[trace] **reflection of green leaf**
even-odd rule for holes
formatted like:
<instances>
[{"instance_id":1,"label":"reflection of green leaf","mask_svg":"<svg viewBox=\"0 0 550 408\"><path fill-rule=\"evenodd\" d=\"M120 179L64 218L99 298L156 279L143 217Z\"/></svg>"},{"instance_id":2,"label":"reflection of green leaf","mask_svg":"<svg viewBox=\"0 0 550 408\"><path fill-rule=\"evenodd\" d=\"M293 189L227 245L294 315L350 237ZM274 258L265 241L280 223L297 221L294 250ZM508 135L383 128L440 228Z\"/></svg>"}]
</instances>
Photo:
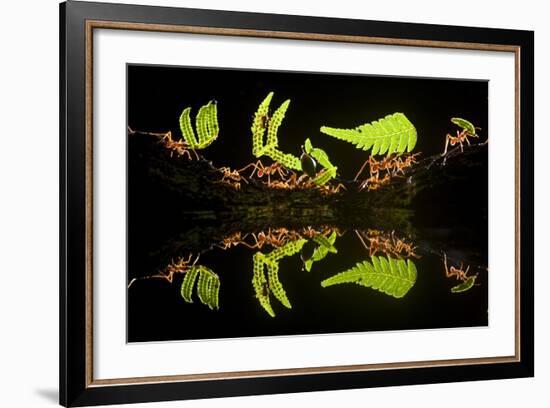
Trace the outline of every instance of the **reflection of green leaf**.
<instances>
[{"instance_id":1,"label":"reflection of green leaf","mask_svg":"<svg viewBox=\"0 0 550 408\"><path fill-rule=\"evenodd\" d=\"M219 309L219 295L220 283L219 278L213 271L206 267L198 265L192 267L187 271L181 286L181 295L186 302L193 303L192 294L193 288L198 275L197 292L200 302L212 309Z\"/></svg>"},{"instance_id":2,"label":"reflection of green leaf","mask_svg":"<svg viewBox=\"0 0 550 408\"><path fill-rule=\"evenodd\" d=\"M459 293L464 292L470 289L474 286L477 276L477 274L467 278L465 281L451 288L451 292L454 293Z\"/></svg>"},{"instance_id":3,"label":"reflection of green leaf","mask_svg":"<svg viewBox=\"0 0 550 408\"><path fill-rule=\"evenodd\" d=\"M322 287L326 287L344 283L354 283L374 289L396 298L402 298L412 287L416 283L417 273L415 264L411 260L395 259L390 257L376 256L372 256L370 262L366 261L358 263L352 268L331 277L321 282Z\"/></svg>"},{"instance_id":4,"label":"reflection of green leaf","mask_svg":"<svg viewBox=\"0 0 550 408\"><path fill-rule=\"evenodd\" d=\"M261 252L257 252L253 257L253 278L252 282L257 297L261 305L272 318L275 314L270 303L269 294L269 287L266 279L264 273L264 256Z\"/></svg>"},{"instance_id":5,"label":"reflection of green leaf","mask_svg":"<svg viewBox=\"0 0 550 408\"><path fill-rule=\"evenodd\" d=\"M181 295L187 303L192 303L192 292L197 275L198 277L199 268L192 267L185 275L181 288Z\"/></svg>"},{"instance_id":6,"label":"reflection of green leaf","mask_svg":"<svg viewBox=\"0 0 550 408\"><path fill-rule=\"evenodd\" d=\"M279 268L279 262L281 259L298 253L307 241L304 239L300 239L288 243L274 250L268 254L262 254L260 251L253 255L253 277L252 281L255 293L261 305L271 317L276 317L270 302L270 296L271 292L285 307L291 309L291 304L281 283L278 276ZM267 270L267 279L264 272L265 267Z\"/></svg>"},{"instance_id":7,"label":"reflection of green leaf","mask_svg":"<svg viewBox=\"0 0 550 408\"><path fill-rule=\"evenodd\" d=\"M406 117L403 113L395 113L370 123L364 124L353 129L341 129L324 126L321 127L321 132L333 137L353 144L358 148L366 151L371 149L371 155L379 155L396 153L400 154L406 151L411 152L415 147L417 140L417 132L414 126Z\"/></svg>"},{"instance_id":8,"label":"reflection of green leaf","mask_svg":"<svg viewBox=\"0 0 550 408\"><path fill-rule=\"evenodd\" d=\"M313 253L312 257L304 262L304 268L309 272L311 269L314 262L317 262L323 259L330 253L336 253L338 252L334 245L337 236L336 231L333 231L329 237L325 237L324 235L318 235L312 238L314 242L318 244Z\"/></svg>"},{"instance_id":9,"label":"reflection of green leaf","mask_svg":"<svg viewBox=\"0 0 550 408\"><path fill-rule=\"evenodd\" d=\"M277 262L271 261L266 259L266 264L268 273L268 277L269 287L274 296L286 307L290 309L291 308L291 304L281 283L278 278L279 266Z\"/></svg>"}]
</instances>

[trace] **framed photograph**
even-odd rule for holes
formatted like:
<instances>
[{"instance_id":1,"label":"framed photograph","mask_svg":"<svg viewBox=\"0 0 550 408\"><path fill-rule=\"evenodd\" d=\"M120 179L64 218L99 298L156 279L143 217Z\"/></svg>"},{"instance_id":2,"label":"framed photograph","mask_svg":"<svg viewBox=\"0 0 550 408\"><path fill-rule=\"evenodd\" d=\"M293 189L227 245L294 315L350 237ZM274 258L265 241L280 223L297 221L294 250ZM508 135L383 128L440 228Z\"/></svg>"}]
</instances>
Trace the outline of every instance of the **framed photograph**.
<instances>
[{"instance_id":1,"label":"framed photograph","mask_svg":"<svg viewBox=\"0 0 550 408\"><path fill-rule=\"evenodd\" d=\"M523 31L67 1L61 5L60 140L61 226L60 261L60 404L78 406L522 377L534 376L533 269L534 33Z\"/></svg>"}]
</instances>

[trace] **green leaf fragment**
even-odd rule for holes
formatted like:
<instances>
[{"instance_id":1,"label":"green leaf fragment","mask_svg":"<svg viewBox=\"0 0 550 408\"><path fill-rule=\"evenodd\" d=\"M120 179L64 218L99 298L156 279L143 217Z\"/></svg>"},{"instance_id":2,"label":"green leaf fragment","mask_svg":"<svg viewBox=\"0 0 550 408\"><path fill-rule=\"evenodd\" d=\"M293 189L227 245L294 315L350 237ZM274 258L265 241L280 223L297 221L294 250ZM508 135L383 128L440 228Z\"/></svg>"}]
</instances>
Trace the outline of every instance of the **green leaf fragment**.
<instances>
[{"instance_id":1,"label":"green leaf fragment","mask_svg":"<svg viewBox=\"0 0 550 408\"><path fill-rule=\"evenodd\" d=\"M192 292L199 269L197 266L192 266L186 273L180 291L181 295L186 302L192 303Z\"/></svg>"},{"instance_id":2,"label":"green leaf fragment","mask_svg":"<svg viewBox=\"0 0 550 408\"><path fill-rule=\"evenodd\" d=\"M465 281L451 288L451 292L454 293L461 293L466 291L470 289L475 285L475 280L476 282L477 275L473 275L473 276L468 277Z\"/></svg>"}]
</instances>

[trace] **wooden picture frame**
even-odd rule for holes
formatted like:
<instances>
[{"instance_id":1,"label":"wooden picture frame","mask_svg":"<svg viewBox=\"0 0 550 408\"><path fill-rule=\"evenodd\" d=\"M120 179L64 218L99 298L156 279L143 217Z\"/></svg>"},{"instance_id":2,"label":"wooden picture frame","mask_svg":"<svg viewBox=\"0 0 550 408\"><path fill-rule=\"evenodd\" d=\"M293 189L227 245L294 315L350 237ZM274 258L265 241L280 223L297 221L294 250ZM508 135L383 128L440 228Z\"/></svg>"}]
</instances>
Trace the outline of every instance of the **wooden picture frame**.
<instances>
[{"instance_id":1,"label":"wooden picture frame","mask_svg":"<svg viewBox=\"0 0 550 408\"><path fill-rule=\"evenodd\" d=\"M78 406L313 391L430 383L526 377L534 376L534 119L534 32L524 31L280 15L68 1L60 5L60 333L60 403L65 406ZM103 28L134 31L185 33L220 36L237 36L344 43L375 44L379 45L510 52L515 54L515 243L515 355L496 357L314 367L296 367L283 370L270 370L112 379L95 379L93 367L93 177L93 32Z\"/></svg>"}]
</instances>

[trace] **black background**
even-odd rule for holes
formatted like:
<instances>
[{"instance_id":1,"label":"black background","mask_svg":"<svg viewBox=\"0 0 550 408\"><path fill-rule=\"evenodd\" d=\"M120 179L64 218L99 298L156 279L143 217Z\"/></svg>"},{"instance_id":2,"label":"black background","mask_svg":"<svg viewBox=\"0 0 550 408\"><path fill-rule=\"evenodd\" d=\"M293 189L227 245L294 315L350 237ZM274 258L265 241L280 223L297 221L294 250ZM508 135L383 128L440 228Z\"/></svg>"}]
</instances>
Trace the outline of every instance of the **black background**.
<instances>
[{"instance_id":1,"label":"black background","mask_svg":"<svg viewBox=\"0 0 550 408\"><path fill-rule=\"evenodd\" d=\"M220 137L203 154L217 166L242 167L252 161L250 127L253 114L269 91L276 91L271 106L273 110L289 97L291 103L279 132L281 150L299 155L299 147L308 136L314 145L326 150L342 178L352 178L368 154L318 132L321 125L349 128L378 119L393 112L403 112L419 131L416 151L428 156L443 151L446 133L454 133L456 128L449 120L453 116L466 118L482 128L481 137L487 134L488 82L474 81L326 74L128 65L128 126L141 131L171 131L179 136L178 116L185 107L191 106L193 119L199 107L215 98L218 102ZM336 243L340 253L327 259L308 274L295 258L282 261L281 280L294 307L290 311L273 302L277 316L274 320L262 310L254 296L251 284L252 271L251 252L243 248L209 253L200 260L221 276L220 311L212 312L198 302L186 304L179 295L181 277L172 284L153 280L137 282L128 293L128 341L166 340L358 331L470 326L487 324L487 295L486 276L480 276L481 286L461 295L450 295L448 291L456 282L445 279L440 258L428 256L417 262L420 278L404 299L396 300L372 290L352 285L321 289L320 281L367 258L357 241L349 233ZM486 265L487 255L487 171L462 183L462 189L454 185L422 195L415 203L414 225L426 236L445 240L448 249L460 260L467 256ZM137 264L148 256L142 245L129 245L129 263ZM467 184L468 195L455 194L455 190L464 191ZM129 243L139 241L140 237L133 236Z\"/></svg>"}]
</instances>

